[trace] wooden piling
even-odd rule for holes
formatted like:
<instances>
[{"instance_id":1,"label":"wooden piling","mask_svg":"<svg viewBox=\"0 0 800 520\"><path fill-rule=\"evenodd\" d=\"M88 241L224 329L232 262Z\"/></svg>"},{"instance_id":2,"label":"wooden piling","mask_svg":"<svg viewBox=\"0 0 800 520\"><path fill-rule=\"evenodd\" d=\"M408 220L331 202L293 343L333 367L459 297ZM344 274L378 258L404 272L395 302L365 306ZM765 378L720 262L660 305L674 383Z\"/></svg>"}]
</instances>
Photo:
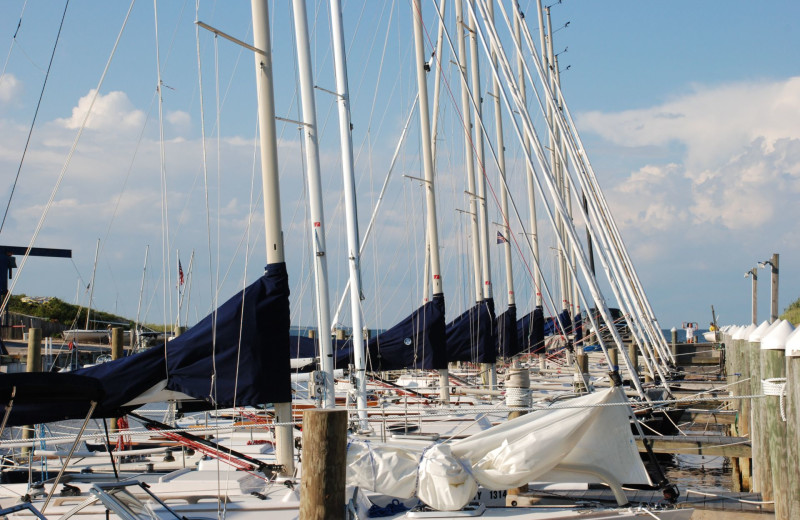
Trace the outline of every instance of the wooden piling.
<instances>
[{"instance_id":1,"label":"wooden piling","mask_svg":"<svg viewBox=\"0 0 800 520\"><path fill-rule=\"evenodd\" d=\"M123 333L123 329L119 327L115 327L111 329L111 355L112 361L123 357L124 348Z\"/></svg>"},{"instance_id":2,"label":"wooden piling","mask_svg":"<svg viewBox=\"0 0 800 520\"><path fill-rule=\"evenodd\" d=\"M348 416L346 410L338 409L310 409L303 412L303 477L301 481L301 497L299 515L300 520L345 520L345 498L347 427Z\"/></svg>"},{"instance_id":3,"label":"wooden piling","mask_svg":"<svg viewBox=\"0 0 800 520\"><path fill-rule=\"evenodd\" d=\"M727 368L727 376L730 387L731 396L735 398L749 394L749 383L740 383L747 379L745 359L749 359L745 340L735 340L728 334L724 339L727 352L726 358ZM747 457L737 457L731 459L733 476L733 490L745 492L751 490L751 459ZM733 399L729 407L737 412L736 420L730 429L730 435L736 437L749 437L749 423L750 405L749 400L739 399Z\"/></svg>"},{"instance_id":4,"label":"wooden piling","mask_svg":"<svg viewBox=\"0 0 800 520\"><path fill-rule=\"evenodd\" d=\"M124 354L123 330L119 327L113 327L111 330L111 358L114 360L122 358ZM110 430L114 432L118 431L118 423L117 418L112 418L110 422Z\"/></svg>"},{"instance_id":5,"label":"wooden piling","mask_svg":"<svg viewBox=\"0 0 800 520\"><path fill-rule=\"evenodd\" d=\"M763 419L763 403L757 398L753 398L751 404L750 423L751 427L750 434L752 449L753 491L761 493L764 500L768 501L772 499L772 485L771 478L766 478L770 475L765 472L766 463L765 458ZM749 372L750 382L749 389L750 395L761 395L761 377L760 344L747 341L749 356Z\"/></svg>"},{"instance_id":6,"label":"wooden piling","mask_svg":"<svg viewBox=\"0 0 800 520\"><path fill-rule=\"evenodd\" d=\"M764 441L763 445L765 449L762 456L769 465L764 468L766 480L770 480L770 489L774 503L776 519L789 518L788 473L789 469L787 463L786 425L781 418L779 406L779 396L769 395L761 399L762 409ZM785 378L785 356L783 350L772 350L762 349L760 353L761 357L761 379ZM792 463L792 470L797 471L796 466ZM765 496L763 500L771 500Z\"/></svg>"},{"instance_id":7,"label":"wooden piling","mask_svg":"<svg viewBox=\"0 0 800 520\"><path fill-rule=\"evenodd\" d=\"M787 442L786 460L790 461L788 474L787 491L789 498L789 518L795 519L800 518L800 472L797 467L800 456L800 356L792 356L787 346L787 355L785 359L787 384L785 397Z\"/></svg>"},{"instance_id":8,"label":"wooden piling","mask_svg":"<svg viewBox=\"0 0 800 520\"><path fill-rule=\"evenodd\" d=\"M636 343L630 343L628 346L628 356L630 360L632 365L638 374L639 370L638 363L638 349Z\"/></svg>"},{"instance_id":9,"label":"wooden piling","mask_svg":"<svg viewBox=\"0 0 800 520\"><path fill-rule=\"evenodd\" d=\"M612 367L609 367L609 370L618 370L619 363L618 360L618 350L613 347L608 349L609 351L609 355L611 362Z\"/></svg>"},{"instance_id":10,"label":"wooden piling","mask_svg":"<svg viewBox=\"0 0 800 520\"><path fill-rule=\"evenodd\" d=\"M30 328L28 334L28 339L26 365L26 372L41 372L42 368L41 345L42 331L38 328ZM34 425L23 425L22 436L24 440L34 439ZM31 450L26 446L22 448L22 456L26 458Z\"/></svg>"},{"instance_id":11,"label":"wooden piling","mask_svg":"<svg viewBox=\"0 0 800 520\"><path fill-rule=\"evenodd\" d=\"M739 372L738 381L746 381L750 376L750 370L749 353L746 340L736 340L737 371ZM738 435L744 437L750 437L750 424L752 404L749 399L738 399L739 406ZM740 469L742 476L742 483L743 491L754 491L753 484L752 458L742 458L740 461ZM749 391L749 381L736 385L736 395L741 396L746 395Z\"/></svg>"}]
</instances>

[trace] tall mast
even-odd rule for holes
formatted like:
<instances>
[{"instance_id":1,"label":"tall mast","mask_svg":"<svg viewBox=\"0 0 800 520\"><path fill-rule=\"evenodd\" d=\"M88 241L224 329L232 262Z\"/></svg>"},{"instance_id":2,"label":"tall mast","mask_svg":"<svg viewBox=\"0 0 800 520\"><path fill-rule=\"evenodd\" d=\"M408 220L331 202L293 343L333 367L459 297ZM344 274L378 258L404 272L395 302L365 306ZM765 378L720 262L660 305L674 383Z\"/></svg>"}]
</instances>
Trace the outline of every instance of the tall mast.
<instances>
[{"instance_id":1,"label":"tall mast","mask_svg":"<svg viewBox=\"0 0 800 520\"><path fill-rule=\"evenodd\" d=\"M267 265L285 262L280 207L280 200L274 98L269 21L268 0L251 0L253 28L254 47L263 51L255 54L256 81L257 85L260 144L267 261ZM276 426L276 450L277 462L283 465L286 472L292 475L294 470L291 402L288 403L274 403L277 422L282 425Z\"/></svg>"},{"instance_id":2,"label":"tall mast","mask_svg":"<svg viewBox=\"0 0 800 520\"><path fill-rule=\"evenodd\" d=\"M443 288L439 255L438 232L436 217L433 163L431 149L431 138L429 108L425 67L424 46L421 15L422 17L421 0L412 0L412 12L415 46L415 65L417 72L417 81L419 93L419 109L420 129L422 148L422 158L425 182L427 225L426 232L430 258L429 262L433 296L443 296ZM440 399L443 404L449 404L449 376L447 368L439 369L440 381Z\"/></svg>"},{"instance_id":3,"label":"tall mast","mask_svg":"<svg viewBox=\"0 0 800 520\"><path fill-rule=\"evenodd\" d=\"M478 218L481 240L481 261L483 293L483 299L492 298L491 275L491 270L488 241L488 219L486 193L485 158L483 140L483 125L476 123L482 120L482 101L480 79L479 56L476 29L477 22L474 16L470 16L469 31L470 47L471 89L475 102L473 106L475 111L474 140L474 147L479 170L476 182L478 205Z\"/></svg>"},{"instance_id":4,"label":"tall mast","mask_svg":"<svg viewBox=\"0 0 800 520\"><path fill-rule=\"evenodd\" d=\"M462 0L455 0L455 9L457 29L458 65L464 80L460 82L461 88L461 106L464 130L465 160L467 179L467 187L469 194L469 210L468 214L471 227L471 242L472 246L475 301L480 302L483 298L482 267L480 233L478 218L478 205L472 142L470 131L472 127L472 114L468 82L465 31L469 28L464 20Z\"/></svg>"},{"instance_id":5,"label":"tall mast","mask_svg":"<svg viewBox=\"0 0 800 520\"><path fill-rule=\"evenodd\" d=\"M502 216L502 227L504 231L506 241L503 245L505 260L507 295L508 307L515 306L511 242L511 231L508 221L509 210L508 203L507 182L503 182L500 192L500 201ZM495 119L497 159L500 177L506 178L506 168L504 150L504 142L500 93L500 84L496 76L493 80L493 94ZM489 2L489 13L494 22L494 7L493 2ZM497 57L493 52L492 57L493 66L497 67Z\"/></svg>"},{"instance_id":6,"label":"tall mast","mask_svg":"<svg viewBox=\"0 0 800 520\"><path fill-rule=\"evenodd\" d=\"M302 110L302 130L306 145L307 181L309 197L310 224L312 237L314 271L316 287L317 331L317 339L319 343L321 368L324 378L322 388L322 401L325 408L335 408L333 356L330 329L331 325L326 253L325 230L318 144L318 134L309 41L305 0L293 0L293 13L295 28Z\"/></svg>"},{"instance_id":7,"label":"tall mast","mask_svg":"<svg viewBox=\"0 0 800 520\"><path fill-rule=\"evenodd\" d=\"M348 257L351 303L352 335L355 369L355 379L358 413L362 429L368 429L367 416L364 339L361 310L362 291L360 272L360 253L354 172L354 162L352 146L351 123L345 46L340 1L330 0L331 19L339 119L340 141L347 227Z\"/></svg>"},{"instance_id":8,"label":"tall mast","mask_svg":"<svg viewBox=\"0 0 800 520\"><path fill-rule=\"evenodd\" d=\"M477 190L476 194L480 235L482 287L482 299L488 301L493 297L491 281L491 262L489 249L486 177L486 164L484 151L483 134L484 127L482 123L482 102L478 47L476 31L477 27L477 19L471 14L469 28L471 77L471 88L475 102L473 106L475 111L474 140L474 147L479 170L476 185ZM494 363L485 363L483 369L488 377L488 386L493 390L496 386L496 375ZM494 327L493 323L485 324L490 327Z\"/></svg>"},{"instance_id":9,"label":"tall mast","mask_svg":"<svg viewBox=\"0 0 800 520\"><path fill-rule=\"evenodd\" d=\"M542 285L543 281L540 266L540 260L538 234L538 224L536 212L535 186L534 179L535 171L526 160L526 174L529 210L529 221L534 270L535 307L543 307ZM525 87L525 70L523 57L521 52L522 46L520 17L518 13L514 18L514 30L517 47L521 50L517 54L517 74L523 103L527 105L527 95ZM525 133L524 138L525 156L533 152L529 134ZM544 35L541 17L541 9L539 9L540 43L541 48L544 48ZM517 13L522 12L519 4L515 0L515 9Z\"/></svg>"}]
</instances>

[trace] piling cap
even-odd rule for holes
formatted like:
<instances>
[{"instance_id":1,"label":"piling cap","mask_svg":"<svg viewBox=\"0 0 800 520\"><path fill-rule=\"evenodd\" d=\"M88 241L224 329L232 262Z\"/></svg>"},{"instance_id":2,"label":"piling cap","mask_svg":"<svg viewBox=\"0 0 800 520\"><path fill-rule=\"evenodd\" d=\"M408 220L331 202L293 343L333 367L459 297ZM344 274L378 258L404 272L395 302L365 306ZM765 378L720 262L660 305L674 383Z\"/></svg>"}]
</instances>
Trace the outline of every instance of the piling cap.
<instances>
[{"instance_id":1,"label":"piling cap","mask_svg":"<svg viewBox=\"0 0 800 520\"><path fill-rule=\"evenodd\" d=\"M794 330L792 324L785 320L777 320L775 325L772 329L761 341L761 350L785 350L787 338L791 335Z\"/></svg>"},{"instance_id":2,"label":"piling cap","mask_svg":"<svg viewBox=\"0 0 800 520\"><path fill-rule=\"evenodd\" d=\"M797 327L787 338L785 344L785 357L800 357L800 327Z\"/></svg>"},{"instance_id":3,"label":"piling cap","mask_svg":"<svg viewBox=\"0 0 800 520\"><path fill-rule=\"evenodd\" d=\"M746 326L744 326L737 331L733 336L733 340L745 340L751 334L749 333L753 332L757 327L753 324Z\"/></svg>"},{"instance_id":4,"label":"piling cap","mask_svg":"<svg viewBox=\"0 0 800 520\"><path fill-rule=\"evenodd\" d=\"M770 323L765 320L754 330L750 332L750 334L744 338L749 342L754 343L758 342L760 343L762 339L769 331L771 327Z\"/></svg>"}]
</instances>

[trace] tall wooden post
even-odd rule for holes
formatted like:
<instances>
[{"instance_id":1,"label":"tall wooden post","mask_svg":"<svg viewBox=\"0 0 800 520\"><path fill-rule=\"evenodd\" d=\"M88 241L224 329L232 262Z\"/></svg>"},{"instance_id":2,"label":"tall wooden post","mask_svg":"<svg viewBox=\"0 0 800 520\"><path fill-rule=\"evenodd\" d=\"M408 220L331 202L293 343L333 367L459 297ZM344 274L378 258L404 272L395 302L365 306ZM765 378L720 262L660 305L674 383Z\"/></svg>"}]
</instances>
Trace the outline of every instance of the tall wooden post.
<instances>
[{"instance_id":1,"label":"tall wooden post","mask_svg":"<svg viewBox=\"0 0 800 520\"><path fill-rule=\"evenodd\" d=\"M771 264L771 303L770 322L772 323L778 319L778 293L779 285L778 281L779 271L779 254L775 253L772 255Z\"/></svg>"},{"instance_id":2,"label":"tall wooden post","mask_svg":"<svg viewBox=\"0 0 800 520\"><path fill-rule=\"evenodd\" d=\"M762 399L752 399L751 404L750 433L753 468L753 491L761 493L763 500L772 500L772 484L771 479L766 471L769 466L764 439L764 425L763 404ZM750 363L750 395L760 395L762 391L761 386L761 367L760 344L748 341L748 347Z\"/></svg>"},{"instance_id":3,"label":"tall wooden post","mask_svg":"<svg viewBox=\"0 0 800 520\"><path fill-rule=\"evenodd\" d=\"M781 417L779 407L779 395L769 395L762 399L763 416L764 445L766 449L762 456L768 458L769 466L766 470L765 475L766 480L770 480L776 518L791 518L788 514L789 505L788 486L788 471L786 426ZM783 350L768 350L763 347L767 346L762 341L761 360L762 366L761 379L784 378L786 374L785 369L785 356ZM793 471L798 471L794 460L791 465ZM771 500L765 496L763 500Z\"/></svg>"},{"instance_id":4,"label":"tall wooden post","mask_svg":"<svg viewBox=\"0 0 800 520\"><path fill-rule=\"evenodd\" d=\"M124 355L124 351L123 330L119 327L115 327L111 329L111 356L112 360L121 359ZM113 432L119 431L118 430L117 418L111 418L110 429ZM130 334L134 334L132 330Z\"/></svg>"},{"instance_id":5,"label":"tall wooden post","mask_svg":"<svg viewBox=\"0 0 800 520\"><path fill-rule=\"evenodd\" d=\"M28 335L28 343L26 365L26 372L41 372L42 367L41 348L41 343L42 333L41 329L35 328L30 328ZM34 425L25 425L23 428L23 440L34 439ZM26 445L22 450L22 456L26 458L31 449Z\"/></svg>"},{"instance_id":6,"label":"tall wooden post","mask_svg":"<svg viewBox=\"0 0 800 520\"><path fill-rule=\"evenodd\" d=\"M638 377L639 368L638 361L638 348L634 341L628 345L628 356L631 361L631 366L635 369L637 373L636 375L632 374L631 377Z\"/></svg>"},{"instance_id":7,"label":"tall wooden post","mask_svg":"<svg viewBox=\"0 0 800 520\"><path fill-rule=\"evenodd\" d=\"M347 432L348 413L344 409L310 409L303 412L303 477L301 481L301 498L299 516L300 520L345 520L345 495Z\"/></svg>"},{"instance_id":8,"label":"tall wooden post","mask_svg":"<svg viewBox=\"0 0 800 520\"><path fill-rule=\"evenodd\" d=\"M796 464L800 457L800 336L794 336L787 341L786 350L786 393L785 397L787 441L786 459L792 462L788 475L787 490L789 497L789 518L800 518L800 474L797 470Z\"/></svg>"}]
</instances>

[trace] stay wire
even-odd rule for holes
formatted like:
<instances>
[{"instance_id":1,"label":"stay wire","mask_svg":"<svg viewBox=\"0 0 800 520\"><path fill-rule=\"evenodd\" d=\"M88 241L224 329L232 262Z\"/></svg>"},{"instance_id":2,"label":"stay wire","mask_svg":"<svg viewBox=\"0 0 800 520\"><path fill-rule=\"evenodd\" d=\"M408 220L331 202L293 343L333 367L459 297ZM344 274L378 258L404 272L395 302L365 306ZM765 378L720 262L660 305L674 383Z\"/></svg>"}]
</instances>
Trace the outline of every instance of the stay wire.
<instances>
[{"instance_id":1,"label":"stay wire","mask_svg":"<svg viewBox=\"0 0 800 520\"><path fill-rule=\"evenodd\" d=\"M22 156L19 163L15 178L4 214L0 226L0 233L1 233L7 218L21 171L30 143L35 124L40 108L47 83L57 47L59 42L65 18L69 4L69 0L67 0L64 9L55 42L54 43L50 58L32 121L27 136L25 145ZM17 35L22 19L20 14L20 19L12 41L12 47ZM4 77L7 64L9 59L7 56L6 63L3 68L3 73L0 78ZM11 51L11 47L9 50L9 58Z\"/></svg>"}]
</instances>

